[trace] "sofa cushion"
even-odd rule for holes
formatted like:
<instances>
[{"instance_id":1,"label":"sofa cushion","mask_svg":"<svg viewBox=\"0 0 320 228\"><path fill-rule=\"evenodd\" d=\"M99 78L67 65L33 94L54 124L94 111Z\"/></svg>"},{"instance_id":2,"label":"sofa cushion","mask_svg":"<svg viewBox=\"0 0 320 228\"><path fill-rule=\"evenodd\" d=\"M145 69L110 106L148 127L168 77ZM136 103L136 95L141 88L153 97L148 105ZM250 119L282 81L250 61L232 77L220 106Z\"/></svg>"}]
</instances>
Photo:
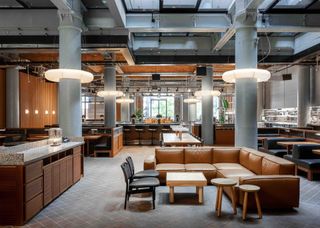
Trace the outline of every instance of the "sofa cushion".
<instances>
[{"instance_id":1,"label":"sofa cushion","mask_svg":"<svg viewBox=\"0 0 320 228\"><path fill-rule=\"evenodd\" d=\"M213 165L205 163L192 163L188 164L185 164L185 168L187 172L192 172L199 171L203 173L206 178L208 182L209 185L211 180L211 179L216 178L216 169Z\"/></svg>"},{"instance_id":2,"label":"sofa cushion","mask_svg":"<svg viewBox=\"0 0 320 228\"><path fill-rule=\"evenodd\" d=\"M236 148L214 148L213 151L213 163L239 163L239 153L240 149Z\"/></svg>"},{"instance_id":3,"label":"sofa cushion","mask_svg":"<svg viewBox=\"0 0 320 228\"><path fill-rule=\"evenodd\" d=\"M244 149L241 149L239 155L239 163L243 166L247 168L249 167L249 156L250 152Z\"/></svg>"},{"instance_id":4,"label":"sofa cushion","mask_svg":"<svg viewBox=\"0 0 320 228\"><path fill-rule=\"evenodd\" d=\"M211 164L212 162L212 148L208 148L204 147L203 148L199 147L197 148L185 148L185 162L186 164L191 163L207 163Z\"/></svg>"},{"instance_id":5,"label":"sofa cushion","mask_svg":"<svg viewBox=\"0 0 320 228\"><path fill-rule=\"evenodd\" d=\"M231 169L221 170L217 170L217 177L228 178L235 179L233 180L239 181L239 178L242 177L255 176L255 174L249 170L245 168L241 168L243 169Z\"/></svg>"},{"instance_id":6,"label":"sofa cushion","mask_svg":"<svg viewBox=\"0 0 320 228\"><path fill-rule=\"evenodd\" d=\"M262 175L294 175L295 173L294 168L295 170L295 164L285 159L273 156L268 155L264 157L262 161Z\"/></svg>"},{"instance_id":7,"label":"sofa cushion","mask_svg":"<svg viewBox=\"0 0 320 228\"><path fill-rule=\"evenodd\" d=\"M157 164L166 163L173 163L184 164L184 149L182 148L178 148L174 149L170 148L156 148L155 152L156 158L156 162Z\"/></svg>"},{"instance_id":8,"label":"sofa cushion","mask_svg":"<svg viewBox=\"0 0 320 228\"><path fill-rule=\"evenodd\" d=\"M250 153L249 156L248 167L245 168L247 168L256 174L261 175L262 171L262 162L263 156L258 155L253 153Z\"/></svg>"},{"instance_id":9,"label":"sofa cushion","mask_svg":"<svg viewBox=\"0 0 320 228\"><path fill-rule=\"evenodd\" d=\"M240 169L244 168L243 166L238 163L215 163L214 166L219 170L223 170L236 169Z\"/></svg>"},{"instance_id":10,"label":"sofa cushion","mask_svg":"<svg viewBox=\"0 0 320 228\"><path fill-rule=\"evenodd\" d=\"M159 171L185 171L185 166L184 164L170 163L160 163L162 164L157 164L156 166L156 170Z\"/></svg>"}]
</instances>

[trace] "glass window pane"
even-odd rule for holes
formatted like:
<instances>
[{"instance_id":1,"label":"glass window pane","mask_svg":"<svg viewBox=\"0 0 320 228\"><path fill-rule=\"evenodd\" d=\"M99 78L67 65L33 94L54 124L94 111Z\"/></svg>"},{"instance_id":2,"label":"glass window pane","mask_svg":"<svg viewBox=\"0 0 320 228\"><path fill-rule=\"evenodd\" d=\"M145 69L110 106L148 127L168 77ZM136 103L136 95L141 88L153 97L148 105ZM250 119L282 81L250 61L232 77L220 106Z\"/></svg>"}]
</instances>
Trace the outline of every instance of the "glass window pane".
<instances>
[{"instance_id":1,"label":"glass window pane","mask_svg":"<svg viewBox=\"0 0 320 228\"><path fill-rule=\"evenodd\" d=\"M281 0L276 4L275 8L304 8L308 6L309 4L313 2L313 0Z\"/></svg>"},{"instance_id":2,"label":"glass window pane","mask_svg":"<svg viewBox=\"0 0 320 228\"><path fill-rule=\"evenodd\" d=\"M227 10L230 6L233 1L234 0L202 0L202 1L199 8L201 10L208 10L223 9Z\"/></svg>"},{"instance_id":3,"label":"glass window pane","mask_svg":"<svg viewBox=\"0 0 320 228\"><path fill-rule=\"evenodd\" d=\"M163 3L163 7L166 8L184 8L182 9L189 8L195 8L196 6L197 0L164 0Z\"/></svg>"},{"instance_id":4,"label":"glass window pane","mask_svg":"<svg viewBox=\"0 0 320 228\"><path fill-rule=\"evenodd\" d=\"M159 10L159 0L125 0L125 3L128 10Z\"/></svg>"}]
</instances>

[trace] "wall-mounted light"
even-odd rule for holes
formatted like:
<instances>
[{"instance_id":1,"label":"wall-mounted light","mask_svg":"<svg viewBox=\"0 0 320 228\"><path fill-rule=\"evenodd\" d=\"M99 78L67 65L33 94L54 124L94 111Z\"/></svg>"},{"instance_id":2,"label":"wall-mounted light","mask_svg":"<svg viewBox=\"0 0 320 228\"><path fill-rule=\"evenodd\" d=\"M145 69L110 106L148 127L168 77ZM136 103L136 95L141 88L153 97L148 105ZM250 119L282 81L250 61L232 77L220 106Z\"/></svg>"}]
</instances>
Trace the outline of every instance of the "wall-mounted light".
<instances>
[{"instance_id":1,"label":"wall-mounted light","mask_svg":"<svg viewBox=\"0 0 320 228\"><path fill-rule=\"evenodd\" d=\"M49 111L47 110L45 110L45 114L48 115L49 113Z\"/></svg>"},{"instance_id":2,"label":"wall-mounted light","mask_svg":"<svg viewBox=\"0 0 320 228\"><path fill-rule=\"evenodd\" d=\"M33 112L36 114L40 113L39 112L37 109Z\"/></svg>"},{"instance_id":3,"label":"wall-mounted light","mask_svg":"<svg viewBox=\"0 0 320 228\"><path fill-rule=\"evenodd\" d=\"M25 109L25 114L29 114L29 110L27 109Z\"/></svg>"},{"instance_id":4,"label":"wall-mounted light","mask_svg":"<svg viewBox=\"0 0 320 228\"><path fill-rule=\"evenodd\" d=\"M55 115L55 111L53 109L52 114Z\"/></svg>"}]
</instances>

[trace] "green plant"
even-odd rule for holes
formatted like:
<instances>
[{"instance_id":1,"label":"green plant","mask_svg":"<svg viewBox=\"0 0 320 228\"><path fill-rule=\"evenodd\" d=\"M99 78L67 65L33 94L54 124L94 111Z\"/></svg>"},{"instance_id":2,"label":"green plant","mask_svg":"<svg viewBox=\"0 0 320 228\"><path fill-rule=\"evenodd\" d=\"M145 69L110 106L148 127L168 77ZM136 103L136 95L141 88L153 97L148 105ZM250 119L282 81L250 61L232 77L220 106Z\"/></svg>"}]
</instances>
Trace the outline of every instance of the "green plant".
<instances>
[{"instance_id":1,"label":"green plant","mask_svg":"<svg viewBox=\"0 0 320 228\"><path fill-rule=\"evenodd\" d=\"M137 119L141 120L143 117L143 113L142 109L138 109L138 111L137 109L135 114Z\"/></svg>"},{"instance_id":2,"label":"green plant","mask_svg":"<svg viewBox=\"0 0 320 228\"><path fill-rule=\"evenodd\" d=\"M224 98L222 98L222 106L226 111L229 107L229 102Z\"/></svg>"}]
</instances>

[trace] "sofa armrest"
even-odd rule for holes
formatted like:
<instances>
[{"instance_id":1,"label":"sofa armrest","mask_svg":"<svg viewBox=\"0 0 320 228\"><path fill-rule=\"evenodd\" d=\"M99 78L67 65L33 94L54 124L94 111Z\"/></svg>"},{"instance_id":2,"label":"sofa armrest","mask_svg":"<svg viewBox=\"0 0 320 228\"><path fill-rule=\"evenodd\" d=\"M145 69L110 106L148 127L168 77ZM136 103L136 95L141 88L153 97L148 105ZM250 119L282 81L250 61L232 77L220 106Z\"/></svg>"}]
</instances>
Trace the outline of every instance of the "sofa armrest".
<instances>
[{"instance_id":1,"label":"sofa armrest","mask_svg":"<svg viewBox=\"0 0 320 228\"><path fill-rule=\"evenodd\" d=\"M151 156L146 157L144 161L144 170L146 170L153 169L154 170L156 166L156 162L155 157L154 155L149 155Z\"/></svg>"},{"instance_id":2,"label":"sofa armrest","mask_svg":"<svg viewBox=\"0 0 320 228\"><path fill-rule=\"evenodd\" d=\"M313 153L312 154L312 150L316 149L320 149L320 146L318 145L313 145L309 144L311 145L295 145L293 146L292 155L293 159L306 159L319 158L319 156L318 156Z\"/></svg>"},{"instance_id":3,"label":"sofa armrest","mask_svg":"<svg viewBox=\"0 0 320 228\"><path fill-rule=\"evenodd\" d=\"M256 175L258 176L243 177L239 179L239 184L251 184L256 185L260 187L259 196L261 203L262 207L271 209L274 208L286 208L299 207L300 185L300 178L296 176L288 175ZM243 193L240 194L239 202L242 203L243 201Z\"/></svg>"}]
</instances>

